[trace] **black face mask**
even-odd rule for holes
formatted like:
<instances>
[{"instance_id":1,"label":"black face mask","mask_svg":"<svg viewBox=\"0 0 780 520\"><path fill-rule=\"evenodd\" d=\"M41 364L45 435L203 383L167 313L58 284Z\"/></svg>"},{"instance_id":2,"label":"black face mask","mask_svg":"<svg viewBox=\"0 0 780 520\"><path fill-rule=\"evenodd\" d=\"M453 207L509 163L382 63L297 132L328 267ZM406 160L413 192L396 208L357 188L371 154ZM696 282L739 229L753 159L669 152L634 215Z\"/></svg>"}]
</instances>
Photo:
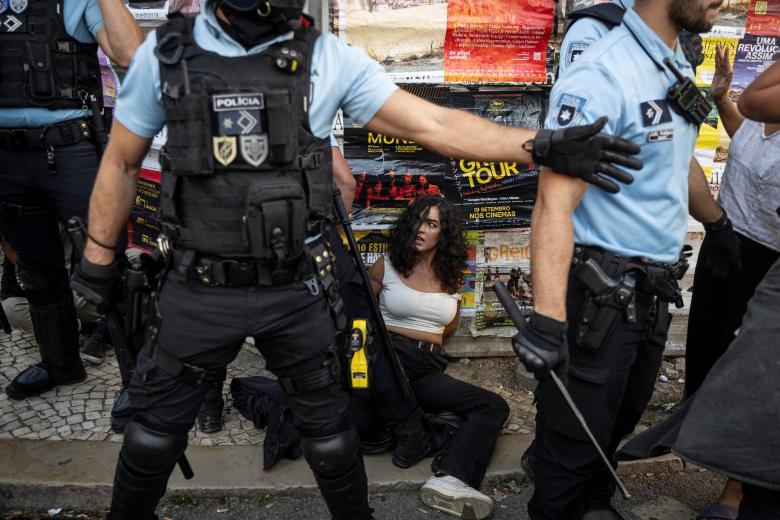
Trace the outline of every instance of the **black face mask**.
<instances>
[{"instance_id":1,"label":"black face mask","mask_svg":"<svg viewBox=\"0 0 780 520\"><path fill-rule=\"evenodd\" d=\"M221 9L227 19L228 23L218 18L221 26L230 36L245 48L249 49L288 31L292 29L291 21L297 22L301 15L301 10L272 8L267 16L261 16L257 9L246 11L239 11L221 2L216 6ZM265 12L269 9L266 4L259 8L259 12Z\"/></svg>"}]
</instances>

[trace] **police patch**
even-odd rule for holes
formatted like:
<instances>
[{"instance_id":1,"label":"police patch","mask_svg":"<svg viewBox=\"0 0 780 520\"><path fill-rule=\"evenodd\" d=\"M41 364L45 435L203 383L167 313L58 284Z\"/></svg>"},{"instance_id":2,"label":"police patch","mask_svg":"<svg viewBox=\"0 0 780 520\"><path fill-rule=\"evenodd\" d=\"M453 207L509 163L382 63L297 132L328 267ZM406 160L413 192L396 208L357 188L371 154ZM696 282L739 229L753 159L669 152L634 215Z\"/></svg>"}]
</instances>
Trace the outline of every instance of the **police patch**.
<instances>
[{"instance_id":1,"label":"police patch","mask_svg":"<svg viewBox=\"0 0 780 520\"><path fill-rule=\"evenodd\" d=\"M558 104L557 122L560 127L564 127L569 125L576 121L581 116L588 101L587 99L577 96L569 94L564 94L559 97L557 104Z\"/></svg>"},{"instance_id":2,"label":"police patch","mask_svg":"<svg viewBox=\"0 0 780 520\"><path fill-rule=\"evenodd\" d=\"M0 0L0 14L5 13L5 11L7 11L9 7L9 0Z\"/></svg>"},{"instance_id":3,"label":"police patch","mask_svg":"<svg viewBox=\"0 0 780 520\"><path fill-rule=\"evenodd\" d=\"M588 48L590 44L584 41L576 41L569 44L566 53L565 63L568 66L575 62L577 58L581 55L584 50Z\"/></svg>"},{"instance_id":4,"label":"police patch","mask_svg":"<svg viewBox=\"0 0 780 520\"><path fill-rule=\"evenodd\" d=\"M665 141L669 141L673 139L674 129L668 128L669 129L664 129L653 131L648 134L647 142L652 143Z\"/></svg>"},{"instance_id":5,"label":"police patch","mask_svg":"<svg viewBox=\"0 0 780 520\"><path fill-rule=\"evenodd\" d=\"M212 96L213 108L215 112L227 111L243 109L252 109L259 110L264 109L264 97L262 93L240 93L236 94L224 94Z\"/></svg>"},{"instance_id":6,"label":"police patch","mask_svg":"<svg viewBox=\"0 0 780 520\"><path fill-rule=\"evenodd\" d=\"M241 157L248 163L255 167L257 167L264 162L268 155L268 136L264 134L262 135L244 135L240 136L240 149Z\"/></svg>"},{"instance_id":7,"label":"police patch","mask_svg":"<svg viewBox=\"0 0 780 520\"><path fill-rule=\"evenodd\" d=\"M26 15L20 15L16 16L11 14L6 15L0 15L0 33L27 32L26 25Z\"/></svg>"},{"instance_id":8,"label":"police patch","mask_svg":"<svg viewBox=\"0 0 780 520\"><path fill-rule=\"evenodd\" d=\"M28 0L10 0L10 8L15 14L20 14L25 11L28 6Z\"/></svg>"},{"instance_id":9,"label":"police patch","mask_svg":"<svg viewBox=\"0 0 780 520\"><path fill-rule=\"evenodd\" d=\"M640 110L644 127L653 126L664 123L672 122L671 112L667 100L663 99L643 102L640 105Z\"/></svg>"},{"instance_id":10,"label":"police patch","mask_svg":"<svg viewBox=\"0 0 780 520\"><path fill-rule=\"evenodd\" d=\"M237 155L236 137L228 136L221 136L217 137L213 137L213 153L216 160L224 166L227 166L234 161Z\"/></svg>"}]
</instances>

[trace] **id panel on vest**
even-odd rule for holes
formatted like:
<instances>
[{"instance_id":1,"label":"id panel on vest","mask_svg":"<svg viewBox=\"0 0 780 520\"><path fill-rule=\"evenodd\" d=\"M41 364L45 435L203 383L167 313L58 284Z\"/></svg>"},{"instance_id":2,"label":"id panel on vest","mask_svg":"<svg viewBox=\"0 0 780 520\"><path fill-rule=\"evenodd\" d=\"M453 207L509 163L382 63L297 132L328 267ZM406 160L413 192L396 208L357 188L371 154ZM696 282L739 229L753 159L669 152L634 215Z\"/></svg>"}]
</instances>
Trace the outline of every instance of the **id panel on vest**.
<instances>
[{"instance_id":1,"label":"id panel on vest","mask_svg":"<svg viewBox=\"0 0 780 520\"><path fill-rule=\"evenodd\" d=\"M161 216L163 231L178 248L231 258L253 258L263 263L289 262L301 258L306 235L320 232L316 225L332 215L330 141L312 135L308 115L311 54L319 32L310 27L297 29L293 39L277 43L260 53L237 57L226 57L200 48L193 39L193 19L175 18L158 30L156 54L160 62L161 87L169 137L161 156L162 177Z\"/></svg>"},{"instance_id":2,"label":"id panel on vest","mask_svg":"<svg viewBox=\"0 0 780 520\"><path fill-rule=\"evenodd\" d=\"M72 37L66 30L62 0L4 0L5 8L0 15L0 61L3 65L0 80L0 108L9 108L86 109L92 94L102 104L102 94L100 70L96 43L83 43Z\"/></svg>"}]
</instances>

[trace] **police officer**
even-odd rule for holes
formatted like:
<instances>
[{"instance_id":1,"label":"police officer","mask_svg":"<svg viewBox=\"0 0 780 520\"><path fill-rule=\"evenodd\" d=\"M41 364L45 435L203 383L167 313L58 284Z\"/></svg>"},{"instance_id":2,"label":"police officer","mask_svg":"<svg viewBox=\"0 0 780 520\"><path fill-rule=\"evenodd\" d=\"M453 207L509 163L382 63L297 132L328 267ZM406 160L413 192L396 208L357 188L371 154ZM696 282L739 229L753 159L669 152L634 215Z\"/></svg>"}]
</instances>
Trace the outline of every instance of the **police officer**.
<instances>
[{"instance_id":1,"label":"police officer","mask_svg":"<svg viewBox=\"0 0 780 520\"><path fill-rule=\"evenodd\" d=\"M162 154L161 211L164 250L173 258L158 301L159 321L148 330L147 347L140 355L128 390L135 413L127 427L117 466L110 518L142 520L152 518L175 464L184 451L201 402L210 385L236 355L246 336L251 336L282 385L302 439L302 450L334 519L369 519L366 478L357 437L349 419L349 397L337 379L334 339L342 305L336 296L331 253L321 230L332 214L330 125L339 106L374 131L412 138L446 155L526 163L536 161L615 190L617 186L598 172L626 181L631 178L612 163L638 168L635 145L597 133L603 123L548 133L502 127L462 112L441 108L398 90L380 66L358 49L346 46L333 36L319 34L302 15L303 0L211 0L194 20L177 16L151 34L135 56L118 99L111 136L90 202L88 238L83 261L74 273L73 284L98 300L108 298L115 270L113 246L125 222L134 196L139 167L153 136L167 123L169 139Z\"/></svg>"},{"instance_id":2,"label":"police officer","mask_svg":"<svg viewBox=\"0 0 780 520\"><path fill-rule=\"evenodd\" d=\"M18 254L17 277L29 301L32 321L42 361L22 371L5 389L10 398L19 399L38 395L56 386L82 381L86 376L78 351L78 329L75 310L66 272L58 223L76 215L85 218L91 189L98 167L97 139L102 127L102 99L101 76L97 54L98 46L118 64L126 66L143 37L139 27L120 0L2 0L0 4L0 58L4 66L0 79L0 206L5 237Z\"/></svg>"},{"instance_id":3,"label":"police officer","mask_svg":"<svg viewBox=\"0 0 780 520\"><path fill-rule=\"evenodd\" d=\"M693 71L676 39L683 28L696 33L709 30L718 12L717 3L707 0L637 0L634 8L626 11L622 23L583 53L553 87L546 128L559 129L609 116L609 131L643 145L641 155L645 165L638 175L642 180L611 196L547 168L542 173L532 224L532 247L535 311L526 328L515 337L514 347L522 361L539 376L537 427L533 453L536 489L528 507L532 519L580 519L587 510L611 510L609 502L614 489L599 459L557 389L545 377L551 369L568 378L569 389L604 450L611 456L621 438L634 429L652 392L669 324L668 302L681 302L676 280L681 274L677 262L687 227L688 203L720 212L707 191L687 187L698 126L710 108L690 80ZM668 96L669 88L686 93L688 102Z\"/></svg>"}]
</instances>

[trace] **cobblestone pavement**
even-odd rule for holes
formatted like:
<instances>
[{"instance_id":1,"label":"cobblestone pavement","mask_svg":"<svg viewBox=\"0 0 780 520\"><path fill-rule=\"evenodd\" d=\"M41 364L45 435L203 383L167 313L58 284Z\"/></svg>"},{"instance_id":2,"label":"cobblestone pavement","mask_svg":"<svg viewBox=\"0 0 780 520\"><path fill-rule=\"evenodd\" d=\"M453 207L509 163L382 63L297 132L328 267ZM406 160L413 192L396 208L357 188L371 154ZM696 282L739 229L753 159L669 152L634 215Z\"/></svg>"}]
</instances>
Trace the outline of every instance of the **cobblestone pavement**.
<instances>
[{"instance_id":1,"label":"cobblestone pavement","mask_svg":"<svg viewBox=\"0 0 780 520\"><path fill-rule=\"evenodd\" d=\"M86 365L88 377L83 383L58 387L35 398L17 401L11 400L0 391L0 438L14 438L46 440L85 440L121 442L122 435L110 431L110 412L120 388L120 379L115 357L109 350L103 364L96 366ZM509 420L503 429L504 434L530 433L533 429L533 408L531 392L510 383L514 380L514 364L500 359L472 360L464 359L453 363L448 370L454 377L483 386L502 395L510 405L511 412ZM223 431L213 434L203 434L195 428L190 433L190 444L204 446L262 445L265 430L258 430L231 407L229 384L231 378L270 374L264 370L264 359L247 343L228 370L228 380L223 390L226 402ZM0 334L0 388L4 388L19 371L40 360L32 335L16 330L10 335Z\"/></svg>"},{"instance_id":2,"label":"cobblestone pavement","mask_svg":"<svg viewBox=\"0 0 780 520\"><path fill-rule=\"evenodd\" d=\"M14 438L46 440L87 440L121 442L122 435L110 431L110 413L120 388L120 379L115 357L110 351L100 366L86 365L88 377L83 383L58 387L35 398L16 401L9 399L4 392L0 392L0 438ZM221 445L260 445L263 441L264 433L230 407L231 402L228 398L224 417L225 427L221 432L214 434L204 434L194 429L190 434L190 444L204 446ZM4 387L24 368L39 361L39 355L31 335L15 330L10 336L0 333L0 387ZM263 358L253 351L253 347L247 345L229 368L229 377L223 393L228 397L230 378L269 374L265 371Z\"/></svg>"}]
</instances>

